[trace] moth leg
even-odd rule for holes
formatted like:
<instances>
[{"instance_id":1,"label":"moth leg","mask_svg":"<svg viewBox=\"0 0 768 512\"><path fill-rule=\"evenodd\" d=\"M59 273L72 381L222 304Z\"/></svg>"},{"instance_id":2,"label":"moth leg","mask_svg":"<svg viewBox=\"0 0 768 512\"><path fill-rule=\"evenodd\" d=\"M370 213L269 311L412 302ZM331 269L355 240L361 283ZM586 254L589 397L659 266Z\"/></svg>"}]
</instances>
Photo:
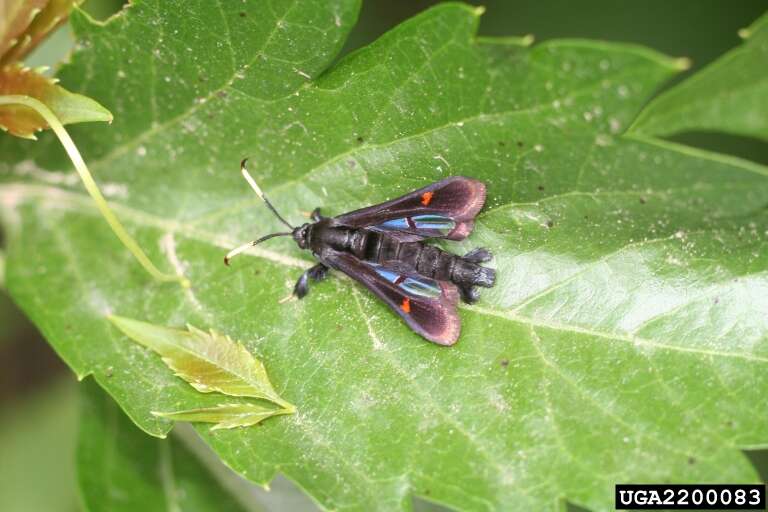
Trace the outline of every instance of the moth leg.
<instances>
[{"instance_id":1,"label":"moth leg","mask_svg":"<svg viewBox=\"0 0 768 512\"><path fill-rule=\"evenodd\" d=\"M297 281L293 293L300 299L307 295L309 288L309 280L317 282L322 280L327 276L329 269L326 265L325 265L320 262L303 273Z\"/></svg>"},{"instance_id":2,"label":"moth leg","mask_svg":"<svg viewBox=\"0 0 768 512\"><path fill-rule=\"evenodd\" d=\"M476 263L484 263L490 261L493 257L492 253L488 249L484 248L477 248L470 251L463 256L463 258L471 262Z\"/></svg>"},{"instance_id":3,"label":"moth leg","mask_svg":"<svg viewBox=\"0 0 768 512\"><path fill-rule=\"evenodd\" d=\"M321 281L327 277L329 271L329 267L322 263L319 263L312 267L308 270L310 278L316 282Z\"/></svg>"},{"instance_id":4,"label":"moth leg","mask_svg":"<svg viewBox=\"0 0 768 512\"><path fill-rule=\"evenodd\" d=\"M477 302L479 299L479 291L476 287L471 285L461 286L460 285L459 289L462 300L467 303L470 304Z\"/></svg>"},{"instance_id":5,"label":"moth leg","mask_svg":"<svg viewBox=\"0 0 768 512\"><path fill-rule=\"evenodd\" d=\"M321 214L320 209L319 207L314 209L311 213L311 219L315 222L316 222L324 218Z\"/></svg>"}]
</instances>

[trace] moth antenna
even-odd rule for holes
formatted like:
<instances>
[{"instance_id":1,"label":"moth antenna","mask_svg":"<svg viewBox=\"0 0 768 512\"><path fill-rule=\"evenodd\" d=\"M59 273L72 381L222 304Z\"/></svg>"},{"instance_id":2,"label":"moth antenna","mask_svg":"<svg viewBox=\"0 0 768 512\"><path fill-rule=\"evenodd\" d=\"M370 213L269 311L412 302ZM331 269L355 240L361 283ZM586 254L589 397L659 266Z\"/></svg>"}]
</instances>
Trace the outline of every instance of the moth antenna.
<instances>
[{"instance_id":1,"label":"moth antenna","mask_svg":"<svg viewBox=\"0 0 768 512\"><path fill-rule=\"evenodd\" d=\"M282 232L280 233L273 233L252 241L246 243L235 248L228 252L224 259L224 263L228 266L231 259L235 256L260 243L272 238L282 236L290 236L293 234L290 232Z\"/></svg>"},{"instance_id":2,"label":"moth antenna","mask_svg":"<svg viewBox=\"0 0 768 512\"><path fill-rule=\"evenodd\" d=\"M275 214L278 219L291 229L295 228L282 217L271 203L247 170L246 166L248 158L246 158L241 161L241 172L248 183L255 192L266 204L269 209Z\"/></svg>"},{"instance_id":3,"label":"moth antenna","mask_svg":"<svg viewBox=\"0 0 768 512\"><path fill-rule=\"evenodd\" d=\"M279 304L283 304L296 299L296 295L293 293L290 294L283 298L278 301Z\"/></svg>"}]
</instances>

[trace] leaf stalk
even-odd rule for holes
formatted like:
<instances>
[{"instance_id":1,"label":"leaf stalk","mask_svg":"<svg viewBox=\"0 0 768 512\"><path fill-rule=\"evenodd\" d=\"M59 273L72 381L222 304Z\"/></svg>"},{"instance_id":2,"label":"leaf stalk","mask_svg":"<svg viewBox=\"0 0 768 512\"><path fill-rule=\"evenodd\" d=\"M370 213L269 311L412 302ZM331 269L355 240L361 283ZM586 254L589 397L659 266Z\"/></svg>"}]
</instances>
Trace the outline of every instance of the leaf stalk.
<instances>
[{"instance_id":1,"label":"leaf stalk","mask_svg":"<svg viewBox=\"0 0 768 512\"><path fill-rule=\"evenodd\" d=\"M162 282L179 282L184 288L188 288L192 285L185 276L181 275L165 273L159 270L151 261L135 240L131 237L112 211L93 178L76 146L57 116L42 102L32 97L24 95L6 95L0 97L0 105L8 105L12 104L21 105L33 109L47 122L58 138L67 153L82 181L87 191L94 201L98 209L117 237L148 273L155 279Z\"/></svg>"}]
</instances>

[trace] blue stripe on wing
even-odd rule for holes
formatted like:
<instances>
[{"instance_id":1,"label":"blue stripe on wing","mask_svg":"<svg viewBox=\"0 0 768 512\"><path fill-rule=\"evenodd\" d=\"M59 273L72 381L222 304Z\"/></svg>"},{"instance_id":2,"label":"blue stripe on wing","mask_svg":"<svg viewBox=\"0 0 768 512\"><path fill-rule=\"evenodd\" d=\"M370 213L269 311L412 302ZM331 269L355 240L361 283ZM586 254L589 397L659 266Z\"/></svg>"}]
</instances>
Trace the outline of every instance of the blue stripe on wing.
<instances>
[{"instance_id":1,"label":"blue stripe on wing","mask_svg":"<svg viewBox=\"0 0 768 512\"><path fill-rule=\"evenodd\" d=\"M379 229L386 230L400 230L402 231L410 229L405 218L389 220L377 226Z\"/></svg>"},{"instance_id":2,"label":"blue stripe on wing","mask_svg":"<svg viewBox=\"0 0 768 512\"><path fill-rule=\"evenodd\" d=\"M382 223L376 226L378 229L400 231L412 233L420 233L431 236L444 236L453 230L456 225L454 220L445 216L429 214L415 216L389 220Z\"/></svg>"},{"instance_id":3,"label":"blue stripe on wing","mask_svg":"<svg viewBox=\"0 0 768 512\"><path fill-rule=\"evenodd\" d=\"M384 279L398 286L409 296L419 296L433 298L439 297L441 293L441 289L437 281L417 275L405 275L382 266L378 264L368 264Z\"/></svg>"}]
</instances>

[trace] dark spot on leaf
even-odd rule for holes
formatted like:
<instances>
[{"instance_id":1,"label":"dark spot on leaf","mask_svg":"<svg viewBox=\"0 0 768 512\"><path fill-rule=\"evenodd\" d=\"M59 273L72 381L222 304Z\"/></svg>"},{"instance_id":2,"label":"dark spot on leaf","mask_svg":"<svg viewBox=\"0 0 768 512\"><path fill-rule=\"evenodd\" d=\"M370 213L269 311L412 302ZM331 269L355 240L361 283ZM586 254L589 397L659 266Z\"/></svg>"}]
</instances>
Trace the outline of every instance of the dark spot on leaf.
<instances>
[{"instance_id":1,"label":"dark spot on leaf","mask_svg":"<svg viewBox=\"0 0 768 512\"><path fill-rule=\"evenodd\" d=\"M353 159L351 159L347 161L347 162L350 168L354 168L356 165L356 161Z\"/></svg>"},{"instance_id":2,"label":"dark spot on leaf","mask_svg":"<svg viewBox=\"0 0 768 512\"><path fill-rule=\"evenodd\" d=\"M507 368L509 364L509 360L507 359L502 359L500 362L501 367L503 368Z\"/></svg>"},{"instance_id":3,"label":"dark spot on leaf","mask_svg":"<svg viewBox=\"0 0 768 512\"><path fill-rule=\"evenodd\" d=\"M719 302L719 297L715 297L714 300L714 304L718 304Z\"/></svg>"},{"instance_id":4,"label":"dark spot on leaf","mask_svg":"<svg viewBox=\"0 0 768 512\"><path fill-rule=\"evenodd\" d=\"M520 148L522 148L524 145L523 141L517 141L517 146Z\"/></svg>"},{"instance_id":5,"label":"dark spot on leaf","mask_svg":"<svg viewBox=\"0 0 768 512\"><path fill-rule=\"evenodd\" d=\"M696 459L692 456L689 456L687 461L689 465L692 465L696 463Z\"/></svg>"},{"instance_id":6,"label":"dark spot on leaf","mask_svg":"<svg viewBox=\"0 0 768 512\"><path fill-rule=\"evenodd\" d=\"M240 12L239 15L239 16L243 18L247 16L248 15L244 12Z\"/></svg>"},{"instance_id":7,"label":"dark spot on leaf","mask_svg":"<svg viewBox=\"0 0 768 512\"><path fill-rule=\"evenodd\" d=\"M583 219L584 218L586 220L590 219L589 218L589 217L588 215L584 215Z\"/></svg>"},{"instance_id":8,"label":"dark spot on leaf","mask_svg":"<svg viewBox=\"0 0 768 512\"><path fill-rule=\"evenodd\" d=\"M639 199L640 204L646 204L646 200L644 196L643 198L642 195Z\"/></svg>"},{"instance_id":9,"label":"dark spot on leaf","mask_svg":"<svg viewBox=\"0 0 768 512\"><path fill-rule=\"evenodd\" d=\"M259 269L255 269L257 270L254 270L253 274L256 275L260 275L261 271Z\"/></svg>"},{"instance_id":10,"label":"dark spot on leaf","mask_svg":"<svg viewBox=\"0 0 768 512\"><path fill-rule=\"evenodd\" d=\"M734 422L731 420L727 420L725 423L726 426L730 428L733 428L734 426Z\"/></svg>"},{"instance_id":11,"label":"dark spot on leaf","mask_svg":"<svg viewBox=\"0 0 768 512\"><path fill-rule=\"evenodd\" d=\"M432 492L428 489L425 489L424 491L424 495L430 495L431 493Z\"/></svg>"},{"instance_id":12,"label":"dark spot on leaf","mask_svg":"<svg viewBox=\"0 0 768 512\"><path fill-rule=\"evenodd\" d=\"M364 138L361 136L359 136L356 138L357 142L362 144L364 142Z\"/></svg>"},{"instance_id":13,"label":"dark spot on leaf","mask_svg":"<svg viewBox=\"0 0 768 512\"><path fill-rule=\"evenodd\" d=\"M343 330L343 326L340 324L336 324L336 328L338 332L339 331Z\"/></svg>"},{"instance_id":14,"label":"dark spot on leaf","mask_svg":"<svg viewBox=\"0 0 768 512\"><path fill-rule=\"evenodd\" d=\"M227 92L223 90L219 90L217 93L217 96L221 98L223 98L227 97Z\"/></svg>"},{"instance_id":15,"label":"dark spot on leaf","mask_svg":"<svg viewBox=\"0 0 768 512\"><path fill-rule=\"evenodd\" d=\"M548 220L546 224L548 228L552 228L554 226L554 222L552 220Z\"/></svg>"},{"instance_id":16,"label":"dark spot on leaf","mask_svg":"<svg viewBox=\"0 0 768 512\"><path fill-rule=\"evenodd\" d=\"M498 141L498 145L502 147L504 147L506 144L502 141Z\"/></svg>"},{"instance_id":17,"label":"dark spot on leaf","mask_svg":"<svg viewBox=\"0 0 768 512\"><path fill-rule=\"evenodd\" d=\"M544 191L545 187L542 185L540 185L536 188L540 191Z\"/></svg>"}]
</instances>

